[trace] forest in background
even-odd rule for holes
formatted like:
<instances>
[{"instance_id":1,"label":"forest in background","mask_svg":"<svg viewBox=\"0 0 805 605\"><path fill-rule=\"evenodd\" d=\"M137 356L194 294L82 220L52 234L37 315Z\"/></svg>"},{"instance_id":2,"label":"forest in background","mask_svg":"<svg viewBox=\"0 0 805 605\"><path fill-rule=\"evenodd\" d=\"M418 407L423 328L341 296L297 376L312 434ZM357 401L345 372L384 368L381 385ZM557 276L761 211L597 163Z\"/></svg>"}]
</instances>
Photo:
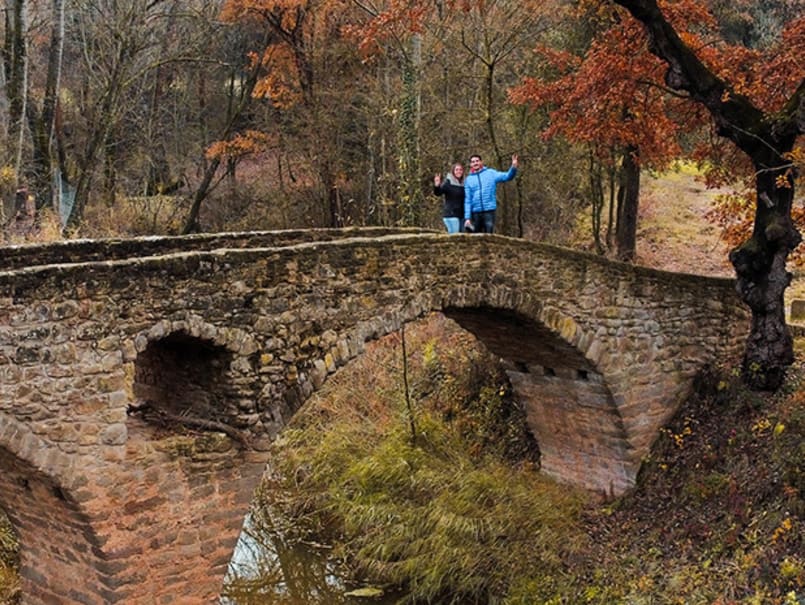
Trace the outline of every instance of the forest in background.
<instances>
[{"instance_id":1,"label":"forest in background","mask_svg":"<svg viewBox=\"0 0 805 605\"><path fill-rule=\"evenodd\" d=\"M41 211L35 229L41 238L69 235L93 236L226 230L406 224L439 228L440 204L431 193L432 176L478 151L490 166L506 169L512 152L520 155L522 168L516 181L501 189L500 232L564 244L581 209L593 216L590 248L633 258L640 170L662 170L684 156L702 164L712 185L734 184L737 195L724 199L716 220L745 236L754 201L743 180L753 174L749 163L719 137L701 107L663 82L664 64L650 53L639 24L614 4L597 0L387 1L355 0L103 0L6 0L3 34L4 93L0 99L0 190L4 222L12 219L26 197ZM687 38L711 49L709 64L740 93L760 96L764 110L778 107L802 80L802 0L775 1L672 0L666 7ZM40 217L45 209L55 209L62 222Z\"/></svg>"}]
</instances>

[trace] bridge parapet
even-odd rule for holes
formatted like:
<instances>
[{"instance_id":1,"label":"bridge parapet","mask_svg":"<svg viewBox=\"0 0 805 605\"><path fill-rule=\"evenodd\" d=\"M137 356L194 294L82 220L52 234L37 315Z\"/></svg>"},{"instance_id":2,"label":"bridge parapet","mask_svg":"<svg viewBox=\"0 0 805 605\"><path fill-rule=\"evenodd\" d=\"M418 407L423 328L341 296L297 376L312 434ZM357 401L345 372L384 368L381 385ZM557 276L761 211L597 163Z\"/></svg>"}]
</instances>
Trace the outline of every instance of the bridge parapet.
<instances>
[{"instance_id":1,"label":"bridge parapet","mask_svg":"<svg viewBox=\"0 0 805 605\"><path fill-rule=\"evenodd\" d=\"M358 236L363 237L380 237L393 234L422 233L427 230L411 228L365 227L361 228L287 230L248 232L203 233L179 237L173 236L146 236L118 239L75 239L43 244L24 244L5 246L0 261L0 271L55 264L66 264L127 259L136 257L157 256L197 250L206 251L222 248L258 248L279 247L308 242L322 242Z\"/></svg>"},{"instance_id":2,"label":"bridge parapet","mask_svg":"<svg viewBox=\"0 0 805 605\"><path fill-rule=\"evenodd\" d=\"M265 463L265 448L300 406L334 371L362 352L365 341L384 335L432 310L448 314L506 360L513 383L541 449L543 470L561 480L617 493L629 488L660 426L671 416L701 366L740 350L749 317L734 293L732 281L652 271L550 246L510 238L360 231L322 241L305 241L306 235L271 236L276 246L246 247L264 240L221 236L207 242L239 244L210 250L195 250L198 240L165 242L163 255L96 261L100 249L86 245L86 261L0 271L0 460L6 469L0 501L19 529L23 544L35 542L37 501L50 502L70 520L68 542L85 535L87 555L52 553L55 571L78 559L98 580L78 601L89 603L152 603L169 594L204 599L216 592L253 489ZM28 594L53 595L66 588L73 579L35 571L44 552L36 549L26 559ZM58 527L50 526L52 543L59 543ZM199 577L213 569L213 586ZM200 436L187 428L216 431ZM48 602L44 596L29 598L31 603ZM182 569L165 561L184 560Z\"/></svg>"}]
</instances>

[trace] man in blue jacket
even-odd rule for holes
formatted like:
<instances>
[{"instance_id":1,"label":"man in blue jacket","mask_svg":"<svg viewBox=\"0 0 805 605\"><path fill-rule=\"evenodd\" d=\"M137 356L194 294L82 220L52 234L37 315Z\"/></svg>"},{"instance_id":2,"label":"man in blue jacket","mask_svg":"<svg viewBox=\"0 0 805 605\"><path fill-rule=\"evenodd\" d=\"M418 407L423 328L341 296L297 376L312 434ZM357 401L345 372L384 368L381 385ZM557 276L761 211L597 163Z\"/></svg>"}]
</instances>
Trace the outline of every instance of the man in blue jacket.
<instances>
[{"instance_id":1,"label":"man in blue jacket","mask_svg":"<svg viewBox=\"0 0 805 605\"><path fill-rule=\"evenodd\" d=\"M494 231L496 208L496 187L498 183L511 180L516 176L518 165L518 154L513 154L511 166L507 172L498 171L484 166L480 155L475 154L470 157L470 174L465 178L464 225L466 230L474 230L475 232L490 233Z\"/></svg>"}]
</instances>

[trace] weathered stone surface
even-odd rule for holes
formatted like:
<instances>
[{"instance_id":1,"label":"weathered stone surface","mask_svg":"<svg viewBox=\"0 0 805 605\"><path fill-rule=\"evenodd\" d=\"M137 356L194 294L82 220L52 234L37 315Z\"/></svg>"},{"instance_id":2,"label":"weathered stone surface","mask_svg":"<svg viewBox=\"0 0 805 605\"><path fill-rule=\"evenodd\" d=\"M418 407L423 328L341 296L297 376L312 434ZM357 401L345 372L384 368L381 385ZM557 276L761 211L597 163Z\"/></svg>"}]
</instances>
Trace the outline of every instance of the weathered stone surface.
<instances>
[{"instance_id":1,"label":"weathered stone surface","mask_svg":"<svg viewBox=\"0 0 805 605\"><path fill-rule=\"evenodd\" d=\"M560 480L615 494L632 487L641 462L663 423L672 415L700 368L717 358L740 352L749 317L735 295L732 281L662 273L546 245L498 236L459 236L368 228L363 230L233 234L109 241L86 241L10 248L0 261L0 501L20 536L25 603L206 603L219 591L226 555L237 537L252 493L266 464L266 447L304 402L332 373L363 352L365 342L393 331L433 310L442 312L476 335L507 363L513 385L542 451L542 470Z\"/></svg>"},{"instance_id":2,"label":"weathered stone surface","mask_svg":"<svg viewBox=\"0 0 805 605\"><path fill-rule=\"evenodd\" d=\"M791 308L790 313L791 321L800 322L805 321L805 300L796 299L791 302Z\"/></svg>"}]
</instances>

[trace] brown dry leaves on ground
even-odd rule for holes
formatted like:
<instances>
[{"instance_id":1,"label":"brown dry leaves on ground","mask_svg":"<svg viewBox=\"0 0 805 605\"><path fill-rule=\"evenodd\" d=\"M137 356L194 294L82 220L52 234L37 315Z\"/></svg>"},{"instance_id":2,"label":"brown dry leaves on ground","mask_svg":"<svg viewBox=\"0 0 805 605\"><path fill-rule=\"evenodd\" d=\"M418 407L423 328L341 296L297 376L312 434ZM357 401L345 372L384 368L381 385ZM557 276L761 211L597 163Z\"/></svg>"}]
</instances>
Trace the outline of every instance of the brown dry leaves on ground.
<instances>
[{"instance_id":1,"label":"brown dry leaves on ground","mask_svg":"<svg viewBox=\"0 0 805 605\"><path fill-rule=\"evenodd\" d=\"M730 247L720 237L719 228L706 218L706 214L712 207L714 199L722 190L707 189L692 171L683 167L676 171L670 171L661 175L642 174L636 253L636 264L668 271L718 277L735 278L735 273L728 258ZM794 278L786 293L786 313L790 311L791 300L805 298L805 276L802 271L789 263L789 270L794 273Z\"/></svg>"}]
</instances>

